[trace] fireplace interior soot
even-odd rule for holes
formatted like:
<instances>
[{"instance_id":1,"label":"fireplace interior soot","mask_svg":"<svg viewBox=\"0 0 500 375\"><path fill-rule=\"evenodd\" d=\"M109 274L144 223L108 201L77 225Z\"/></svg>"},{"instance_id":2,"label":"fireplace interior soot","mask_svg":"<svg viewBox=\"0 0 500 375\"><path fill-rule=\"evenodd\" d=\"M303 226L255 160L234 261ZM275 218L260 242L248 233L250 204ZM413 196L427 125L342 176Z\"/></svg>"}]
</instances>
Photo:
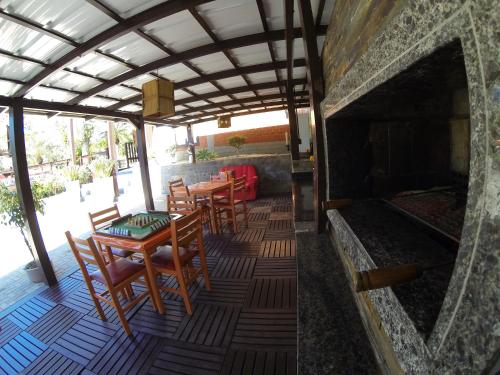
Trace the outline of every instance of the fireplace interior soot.
<instances>
[{"instance_id":1,"label":"fireplace interior soot","mask_svg":"<svg viewBox=\"0 0 500 375\"><path fill-rule=\"evenodd\" d=\"M326 121L328 143L330 199L353 198L353 204L339 211L356 234L378 267L415 263L434 267L412 282L393 286L393 291L424 338L428 338L439 313L453 269L463 224L468 184L470 131L467 80L461 44L456 41L434 52L340 111Z\"/></svg>"}]
</instances>

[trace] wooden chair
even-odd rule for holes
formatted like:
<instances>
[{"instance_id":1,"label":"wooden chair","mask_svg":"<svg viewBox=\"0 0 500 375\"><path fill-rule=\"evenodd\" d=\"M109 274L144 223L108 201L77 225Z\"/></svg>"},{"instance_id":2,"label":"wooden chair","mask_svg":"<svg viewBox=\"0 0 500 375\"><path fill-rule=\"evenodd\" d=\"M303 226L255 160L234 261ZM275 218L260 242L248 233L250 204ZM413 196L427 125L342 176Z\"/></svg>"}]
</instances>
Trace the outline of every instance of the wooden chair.
<instances>
[{"instance_id":1,"label":"wooden chair","mask_svg":"<svg viewBox=\"0 0 500 375\"><path fill-rule=\"evenodd\" d=\"M117 206L116 204L111 207L107 208L103 210L92 213L89 212L89 217L92 229L93 232L102 227L121 217ZM135 252L114 248L112 248L113 255L123 258L128 258L133 256ZM105 254L105 249L98 243L98 248L104 256L105 260L107 258L107 254Z\"/></svg>"},{"instance_id":2,"label":"wooden chair","mask_svg":"<svg viewBox=\"0 0 500 375\"><path fill-rule=\"evenodd\" d=\"M82 239L74 237L67 230L66 237L71 249L80 267L90 295L102 320L106 322L106 317L99 301L105 302L115 308L117 311L119 319L127 335L131 335L131 331L127 320L124 313L134 306L143 299L149 296L149 291L151 287L146 271L146 267L142 264L122 258L106 263L101 253L97 248L92 238ZM134 296L132 288L132 282L140 281L141 277L149 288L138 296ZM105 286L105 291L101 293L97 293L93 284L94 281ZM123 307L117 293L123 293L129 298ZM90 273L85 263L98 266L98 271Z\"/></svg>"},{"instance_id":3,"label":"wooden chair","mask_svg":"<svg viewBox=\"0 0 500 375\"><path fill-rule=\"evenodd\" d=\"M174 192L180 190L185 186L182 178L178 178L180 179L176 179L169 181L168 185L169 189L170 195L174 195Z\"/></svg>"},{"instance_id":4,"label":"wooden chair","mask_svg":"<svg viewBox=\"0 0 500 375\"><path fill-rule=\"evenodd\" d=\"M228 196L213 202L216 210L219 225L222 229L223 212L226 214L226 221L232 224L233 232L237 234L237 216L243 213L245 224L248 228L248 213L245 195L246 189L246 176L241 176L243 177L233 179L231 185ZM239 200L234 198L235 192L243 192L243 199ZM238 210L238 206L242 206L242 210Z\"/></svg>"},{"instance_id":5,"label":"wooden chair","mask_svg":"<svg viewBox=\"0 0 500 375\"><path fill-rule=\"evenodd\" d=\"M213 233L212 223L210 218L211 212L210 207L207 201L203 199L198 199L191 195L187 186L183 186L175 189L167 198L167 212L172 213L187 214L193 212L199 208L201 209L202 223L204 225L208 224L210 233Z\"/></svg>"},{"instance_id":6,"label":"wooden chair","mask_svg":"<svg viewBox=\"0 0 500 375\"><path fill-rule=\"evenodd\" d=\"M197 210L171 222L172 242L172 246L164 246L151 256L151 260L158 274L167 274L176 278L179 288L172 288L164 286L160 286L161 289L178 294L183 298L188 315L192 315L192 306L189 295L188 287L202 272L205 280L205 288L210 291L211 287L206 261L202 230L201 213L201 208ZM200 267L194 267L192 260L199 255L200 263Z\"/></svg>"}]
</instances>

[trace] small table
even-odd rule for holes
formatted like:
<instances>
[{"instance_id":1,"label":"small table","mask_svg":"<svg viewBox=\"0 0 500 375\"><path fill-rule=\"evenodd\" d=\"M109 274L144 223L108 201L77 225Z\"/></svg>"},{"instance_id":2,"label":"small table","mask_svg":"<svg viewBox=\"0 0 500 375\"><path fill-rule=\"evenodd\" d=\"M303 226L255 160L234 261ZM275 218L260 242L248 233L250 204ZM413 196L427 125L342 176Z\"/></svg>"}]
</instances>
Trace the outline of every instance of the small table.
<instances>
[{"instance_id":1,"label":"small table","mask_svg":"<svg viewBox=\"0 0 500 375\"><path fill-rule=\"evenodd\" d=\"M151 255L155 252L157 247L165 244L167 240L171 238L171 229L170 226L162 229L148 237L142 240L120 237L109 234L93 233L92 238L97 242L101 244L105 247L112 262L114 259L111 251L111 247L132 251L143 254L144 261L146 268L148 277L152 286L153 290L150 291L153 302L158 313L165 314L165 309L161 299L159 289L156 280L156 272L151 260Z\"/></svg>"},{"instance_id":2,"label":"small table","mask_svg":"<svg viewBox=\"0 0 500 375\"><path fill-rule=\"evenodd\" d=\"M231 185L231 181L207 181L205 182L201 182L191 185L188 187L191 194L199 195L208 197L210 205L212 226L215 230L216 234L220 234L220 229L217 222L216 216L216 212L214 204L214 195L218 192L224 191L230 189Z\"/></svg>"}]
</instances>

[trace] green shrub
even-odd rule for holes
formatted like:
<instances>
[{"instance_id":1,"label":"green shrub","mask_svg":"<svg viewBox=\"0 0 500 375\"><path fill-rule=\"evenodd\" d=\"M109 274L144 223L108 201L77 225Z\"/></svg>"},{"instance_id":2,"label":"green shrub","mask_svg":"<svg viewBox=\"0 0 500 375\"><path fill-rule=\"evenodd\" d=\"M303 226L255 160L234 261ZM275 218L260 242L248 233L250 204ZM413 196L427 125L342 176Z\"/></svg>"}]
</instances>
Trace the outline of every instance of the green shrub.
<instances>
[{"instance_id":1,"label":"green shrub","mask_svg":"<svg viewBox=\"0 0 500 375\"><path fill-rule=\"evenodd\" d=\"M242 136L234 136L229 138L228 139L228 144L234 148L235 148L237 153L239 153L241 148L245 144L246 138Z\"/></svg>"},{"instance_id":2,"label":"green shrub","mask_svg":"<svg viewBox=\"0 0 500 375\"><path fill-rule=\"evenodd\" d=\"M207 149L201 149L196 152L196 158L199 160L212 160L218 157L218 154L215 152L211 151Z\"/></svg>"},{"instance_id":3,"label":"green shrub","mask_svg":"<svg viewBox=\"0 0 500 375\"><path fill-rule=\"evenodd\" d=\"M80 168L78 165L71 165L64 167L62 170L62 174L67 180L71 181L75 181L79 180Z\"/></svg>"},{"instance_id":4,"label":"green shrub","mask_svg":"<svg viewBox=\"0 0 500 375\"><path fill-rule=\"evenodd\" d=\"M65 191L65 188L63 184L55 179L43 182L38 182L36 181L31 184L32 190L34 196L36 195L42 198L46 198L55 195L59 194Z\"/></svg>"},{"instance_id":5,"label":"green shrub","mask_svg":"<svg viewBox=\"0 0 500 375\"><path fill-rule=\"evenodd\" d=\"M81 184L85 184L93 182L92 181L92 172L86 167L80 167L79 169L78 180L79 180Z\"/></svg>"},{"instance_id":6,"label":"green shrub","mask_svg":"<svg viewBox=\"0 0 500 375\"><path fill-rule=\"evenodd\" d=\"M112 176L115 166L115 161L113 160L103 158L99 158L94 160L89 164L89 168L94 178L103 178Z\"/></svg>"}]
</instances>

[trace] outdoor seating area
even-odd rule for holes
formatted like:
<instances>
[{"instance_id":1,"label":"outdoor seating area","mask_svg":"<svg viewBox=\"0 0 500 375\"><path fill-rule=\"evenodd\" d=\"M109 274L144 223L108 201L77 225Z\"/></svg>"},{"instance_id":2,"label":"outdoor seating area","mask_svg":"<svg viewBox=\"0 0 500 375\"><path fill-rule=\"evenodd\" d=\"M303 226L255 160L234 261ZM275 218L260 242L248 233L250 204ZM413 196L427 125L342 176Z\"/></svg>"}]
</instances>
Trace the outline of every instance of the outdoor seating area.
<instances>
[{"instance_id":1,"label":"outdoor seating area","mask_svg":"<svg viewBox=\"0 0 500 375\"><path fill-rule=\"evenodd\" d=\"M499 55L500 7L497 0L398 1L383 0L0 0L0 331L0 375L30 374L327 375L500 374L500 199L500 70Z\"/></svg>"},{"instance_id":2,"label":"outdoor seating area","mask_svg":"<svg viewBox=\"0 0 500 375\"><path fill-rule=\"evenodd\" d=\"M149 297L147 263L120 258L105 265L104 258L90 240L69 239L71 246L86 265L87 271L77 270L54 286L34 296L0 319L0 367L4 373L51 374L149 373L236 374L249 367L260 373L296 373L296 270L294 234L289 228L293 227L291 196L278 196L249 202L249 223L233 234L230 226L223 226L221 235L211 234L204 228L203 239L196 238L195 242L202 244L196 252L190 249L188 255L178 252L189 236L185 231L189 225L178 220L172 230L172 246L151 255L151 264L160 275L153 278L167 288L158 289L159 300ZM183 278L187 287L181 291L171 289ZM188 222L200 214L196 212L184 217ZM184 273L175 271L179 265L188 267ZM112 302L103 303L105 289ZM129 303L129 308L117 308L119 303ZM164 242L151 236L149 242ZM95 284L90 295L88 285ZM90 257L98 260L96 265ZM121 246L128 240L121 240Z\"/></svg>"}]
</instances>

